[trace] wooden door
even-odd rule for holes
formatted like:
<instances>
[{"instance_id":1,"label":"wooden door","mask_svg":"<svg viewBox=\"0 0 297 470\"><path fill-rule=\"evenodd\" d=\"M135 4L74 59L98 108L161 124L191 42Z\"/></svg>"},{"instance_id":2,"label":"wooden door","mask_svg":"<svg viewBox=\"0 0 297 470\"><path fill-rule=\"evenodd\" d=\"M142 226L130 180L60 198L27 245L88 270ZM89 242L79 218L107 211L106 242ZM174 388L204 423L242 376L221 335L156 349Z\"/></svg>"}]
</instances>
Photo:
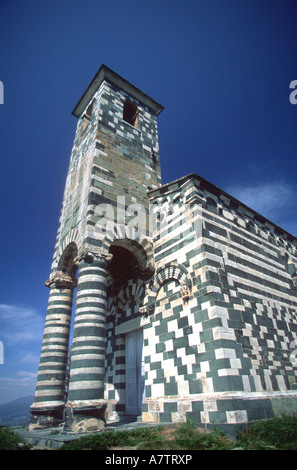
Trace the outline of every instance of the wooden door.
<instances>
[{"instance_id":1,"label":"wooden door","mask_svg":"<svg viewBox=\"0 0 297 470\"><path fill-rule=\"evenodd\" d=\"M143 334L142 330L136 330L126 335L126 414L131 415L140 415L142 411L142 404L144 397L145 386L143 348Z\"/></svg>"}]
</instances>

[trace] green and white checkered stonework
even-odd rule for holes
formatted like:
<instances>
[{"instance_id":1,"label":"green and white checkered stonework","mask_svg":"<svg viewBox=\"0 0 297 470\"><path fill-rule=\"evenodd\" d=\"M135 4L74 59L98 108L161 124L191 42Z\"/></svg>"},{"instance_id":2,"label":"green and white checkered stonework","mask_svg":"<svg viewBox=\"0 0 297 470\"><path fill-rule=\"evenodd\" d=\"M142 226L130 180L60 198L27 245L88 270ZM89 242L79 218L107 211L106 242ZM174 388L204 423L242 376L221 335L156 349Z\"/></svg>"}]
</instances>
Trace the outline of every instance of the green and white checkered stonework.
<instances>
[{"instance_id":1,"label":"green and white checkered stonework","mask_svg":"<svg viewBox=\"0 0 297 470\"><path fill-rule=\"evenodd\" d=\"M195 173L167 184L161 185L158 139L157 118L163 107L106 67L102 66L73 111L78 123L70 161L49 282L50 296L31 423L31 428L62 423L71 431L89 431L103 428L105 420L112 421L129 412L128 371L128 340L134 332L141 332L141 357L136 360L135 381L143 374L144 391L141 396L142 420L148 422L181 422L190 418L205 427L218 426L230 433L252 420L268 418L279 414L297 412L297 239ZM76 293L71 361L67 367L67 356L72 300ZM144 211L138 220L136 236L129 222L141 206ZM108 207L104 215L108 224L103 236L98 225L103 216L102 207Z\"/></svg>"},{"instance_id":2,"label":"green and white checkered stonework","mask_svg":"<svg viewBox=\"0 0 297 470\"><path fill-rule=\"evenodd\" d=\"M297 243L295 238L197 175L191 175L150 193L151 199L161 205L166 201L173 212L180 210L180 219L186 214L187 206L201 208L201 229L196 238L184 223L178 223L178 215L172 218L172 231L180 230L180 237L162 237L157 234L155 244L156 273L166 266L168 274L157 294L154 313L144 328L144 345L146 369L146 397L143 404L143 415L146 419L160 421L177 421L190 418L199 423L209 425L213 423L222 426L241 425L251 420L270 417L281 412L297 412L296 378L297 364L293 353L297 332L297 292L294 279L297 265ZM183 300L178 277L169 274L169 265L187 272L189 296Z\"/></svg>"}]
</instances>

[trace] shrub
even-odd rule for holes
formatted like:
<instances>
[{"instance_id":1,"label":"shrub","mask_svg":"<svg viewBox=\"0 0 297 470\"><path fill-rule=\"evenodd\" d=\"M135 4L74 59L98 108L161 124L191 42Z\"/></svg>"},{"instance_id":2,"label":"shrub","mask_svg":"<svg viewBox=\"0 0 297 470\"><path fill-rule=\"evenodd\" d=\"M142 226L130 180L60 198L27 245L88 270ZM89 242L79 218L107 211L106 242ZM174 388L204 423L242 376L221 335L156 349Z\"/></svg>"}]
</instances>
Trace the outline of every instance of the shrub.
<instances>
[{"instance_id":1,"label":"shrub","mask_svg":"<svg viewBox=\"0 0 297 470\"><path fill-rule=\"evenodd\" d=\"M18 435L9 429L5 427L0 426L0 450L29 450L33 447L29 444L24 442L22 438Z\"/></svg>"}]
</instances>

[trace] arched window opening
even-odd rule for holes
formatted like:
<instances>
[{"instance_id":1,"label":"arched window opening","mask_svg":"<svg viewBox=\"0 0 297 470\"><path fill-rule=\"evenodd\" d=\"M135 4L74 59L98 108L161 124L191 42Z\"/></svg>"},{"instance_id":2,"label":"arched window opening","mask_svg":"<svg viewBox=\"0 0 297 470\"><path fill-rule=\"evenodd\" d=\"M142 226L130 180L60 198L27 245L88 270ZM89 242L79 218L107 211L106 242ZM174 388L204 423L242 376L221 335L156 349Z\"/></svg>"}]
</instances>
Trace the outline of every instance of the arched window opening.
<instances>
[{"instance_id":1,"label":"arched window opening","mask_svg":"<svg viewBox=\"0 0 297 470\"><path fill-rule=\"evenodd\" d=\"M127 99L124 104L123 111L123 120L135 127L138 128L138 119L139 111L137 107L134 103Z\"/></svg>"},{"instance_id":2,"label":"arched window opening","mask_svg":"<svg viewBox=\"0 0 297 470\"><path fill-rule=\"evenodd\" d=\"M92 102L88 107L86 111L85 116L90 119L92 115L93 110L93 106L94 102Z\"/></svg>"},{"instance_id":3,"label":"arched window opening","mask_svg":"<svg viewBox=\"0 0 297 470\"><path fill-rule=\"evenodd\" d=\"M208 210L214 213L217 213L217 203L214 201L215 200L209 197L207 197L206 200L206 206Z\"/></svg>"}]
</instances>

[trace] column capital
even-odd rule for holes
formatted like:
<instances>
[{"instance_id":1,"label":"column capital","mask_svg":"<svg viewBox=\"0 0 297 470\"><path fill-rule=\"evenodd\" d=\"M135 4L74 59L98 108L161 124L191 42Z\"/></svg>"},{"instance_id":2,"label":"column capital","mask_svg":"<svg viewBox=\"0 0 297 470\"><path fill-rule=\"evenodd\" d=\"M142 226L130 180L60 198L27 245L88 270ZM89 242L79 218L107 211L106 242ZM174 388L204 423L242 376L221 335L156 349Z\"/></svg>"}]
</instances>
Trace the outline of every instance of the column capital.
<instances>
[{"instance_id":1,"label":"column capital","mask_svg":"<svg viewBox=\"0 0 297 470\"><path fill-rule=\"evenodd\" d=\"M74 259L74 263L78 268L82 262L91 264L92 263L97 260L101 260L107 263L109 263L112 259L113 255L109 253L97 252L85 251L81 253Z\"/></svg>"},{"instance_id":2,"label":"column capital","mask_svg":"<svg viewBox=\"0 0 297 470\"><path fill-rule=\"evenodd\" d=\"M54 287L55 288L67 288L71 289L75 288L77 284L77 280L72 278L71 276L66 274L61 271L57 271L45 282L45 286L50 288Z\"/></svg>"}]
</instances>

